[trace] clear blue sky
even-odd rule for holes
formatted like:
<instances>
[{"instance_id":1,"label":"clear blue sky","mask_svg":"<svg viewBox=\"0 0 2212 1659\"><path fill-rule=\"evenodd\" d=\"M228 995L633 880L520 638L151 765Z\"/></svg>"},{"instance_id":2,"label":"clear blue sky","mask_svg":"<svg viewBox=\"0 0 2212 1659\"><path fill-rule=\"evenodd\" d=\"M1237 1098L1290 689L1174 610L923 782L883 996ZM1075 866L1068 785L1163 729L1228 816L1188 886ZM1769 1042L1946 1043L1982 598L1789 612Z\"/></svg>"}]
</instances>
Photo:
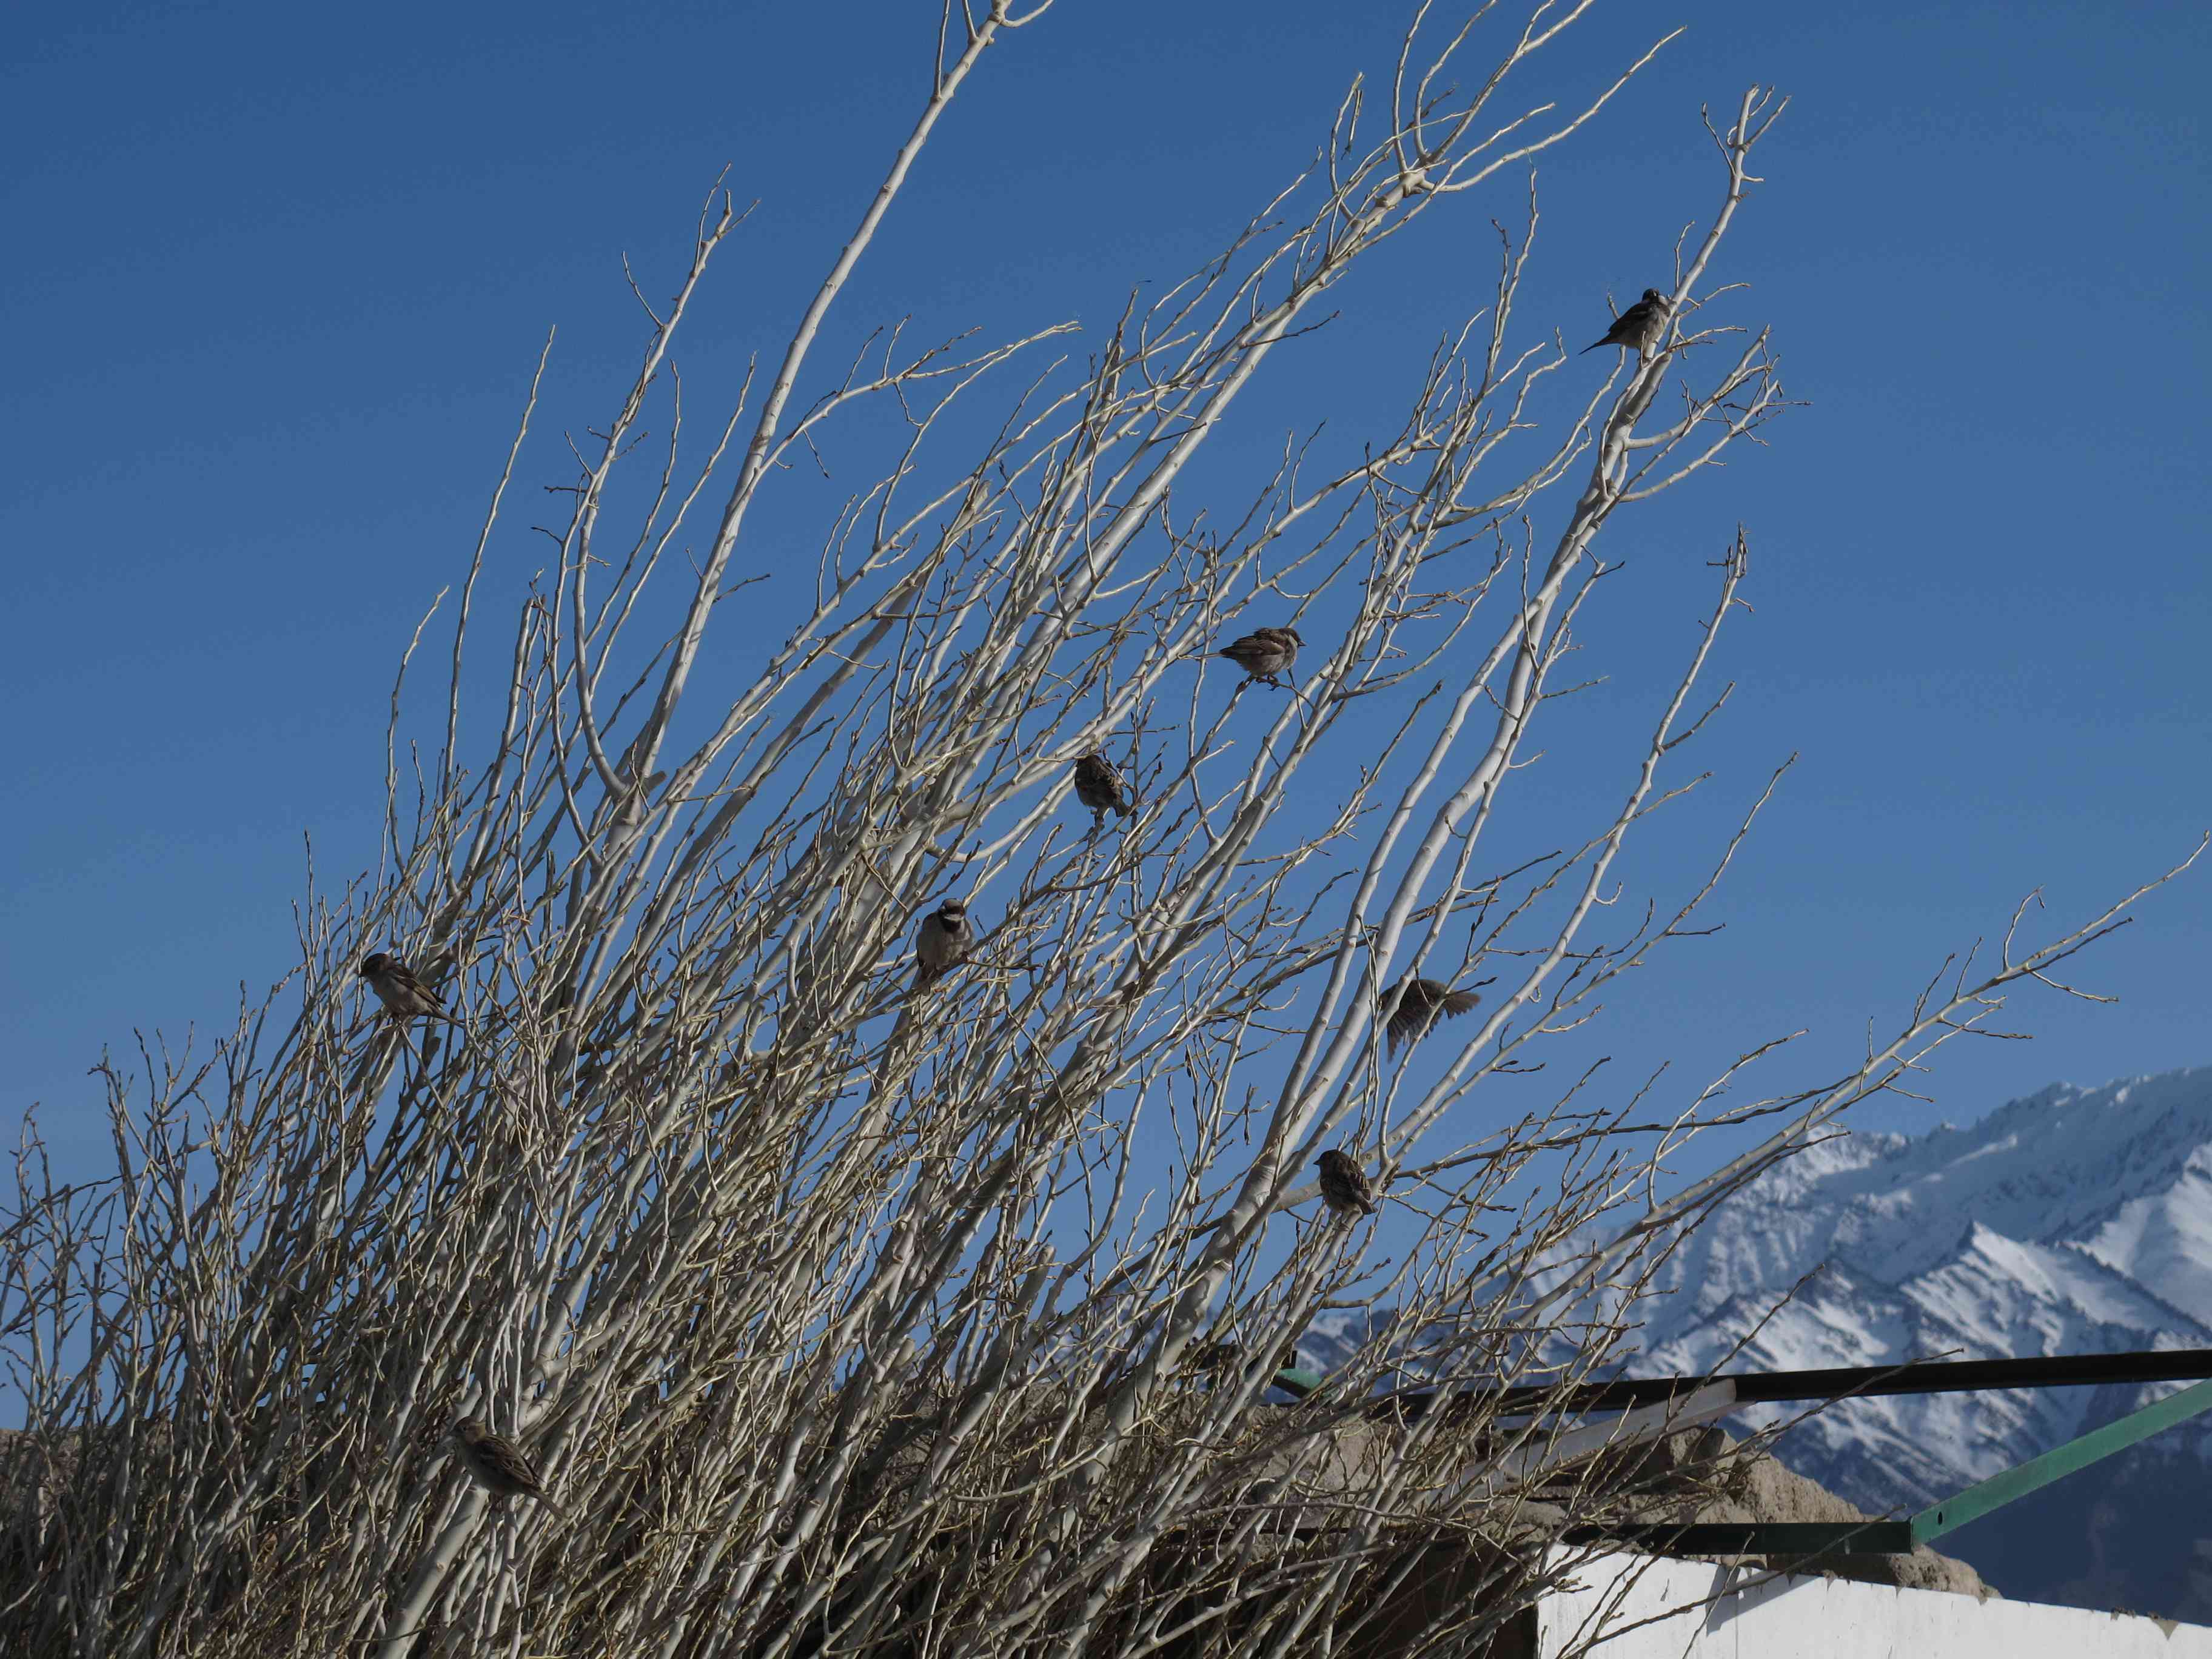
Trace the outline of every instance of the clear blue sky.
<instances>
[{"instance_id":1,"label":"clear blue sky","mask_svg":"<svg viewBox=\"0 0 2212 1659\"><path fill-rule=\"evenodd\" d=\"M250 4L33 9L15 16L0 86L0 351L10 784L4 827L4 1109L41 1099L48 1135L74 1157L105 1144L87 1066L137 1028L216 1023L288 966L307 834L326 878L374 859L386 702L398 653L429 596L461 571L544 331L561 328L541 431L599 423L637 337L619 257L665 292L714 174L762 206L730 253L691 350L702 407L750 351L774 345L863 205L920 95L933 9L917 3L422 6L359 9ZM1753 603L1718 665L1741 689L1710 750L1713 798L1661 834L1654 855L1705 844L1784 754L1804 757L1710 917L1729 927L1618 998L1602 1045L1638 1072L1671 1054L1693 1073L1775 1031L1814 1027L1802 1082L1893 1021L1946 951L1994 931L2032 887L2068 920L2181 854L2212 818L2205 307L2210 9L2199 6L1676 3L1600 5L1528 82L1569 98L1678 21L1690 32L1540 176L1546 215L1523 313L1577 344L1602 328L1607 299L1663 279L1677 227L1711 210L1716 171L1697 114L1759 80L1793 96L1724 270L1774 327L1796 410L1752 452L1610 547L1684 624L1705 592L1669 565L1712 556L1740 517L1754 537ZM1385 69L1404 7L1337 0L1068 0L986 61L838 314L839 341L910 311L921 332L1010 331L1070 315L1109 326L1129 285L1182 276L1306 160L1353 68ZM1939 1107L1881 1106L1863 1121L1897 1127L1967 1117L2043 1084L2212 1061L2204 952L2210 868L2155 899L2079 975L2124 1000L2110 1010L2025 998L2033 1044L1975 1044L1932 1080ZM1350 319L1297 366L1284 406L1328 412L1351 438L1382 420L1438 329L1483 302L1491 282L1489 213L1516 210L1517 182L1480 210L1432 216L1346 289ZM1646 698L1674 656L1622 643L1633 605L1591 629L1590 658L1623 676L1596 697ZM1560 763L1550 787L1565 820L1617 800L1623 775ZM496 555L518 570L539 560L525 530L558 460L539 450Z\"/></svg>"}]
</instances>

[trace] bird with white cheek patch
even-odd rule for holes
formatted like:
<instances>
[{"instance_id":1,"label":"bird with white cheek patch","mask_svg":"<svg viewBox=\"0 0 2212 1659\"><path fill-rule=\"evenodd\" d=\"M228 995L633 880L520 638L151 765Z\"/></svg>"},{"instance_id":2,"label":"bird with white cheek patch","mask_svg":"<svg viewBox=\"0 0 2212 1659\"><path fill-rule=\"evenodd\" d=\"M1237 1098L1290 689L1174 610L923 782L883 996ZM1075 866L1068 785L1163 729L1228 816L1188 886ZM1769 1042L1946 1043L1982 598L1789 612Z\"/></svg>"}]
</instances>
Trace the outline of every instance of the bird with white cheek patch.
<instances>
[{"instance_id":1,"label":"bird with white cheek patch","mask_svg":"<svg viewBox=\"0 0 2212 1659\"><path fill-rule=\"evenodd\" d=\"M916 989L930 985L958 964L973 945L974 934L963 902L950 897L923 919L917 931L915 950L916 971L914 983Z\"/></svg>"}]
</instances>

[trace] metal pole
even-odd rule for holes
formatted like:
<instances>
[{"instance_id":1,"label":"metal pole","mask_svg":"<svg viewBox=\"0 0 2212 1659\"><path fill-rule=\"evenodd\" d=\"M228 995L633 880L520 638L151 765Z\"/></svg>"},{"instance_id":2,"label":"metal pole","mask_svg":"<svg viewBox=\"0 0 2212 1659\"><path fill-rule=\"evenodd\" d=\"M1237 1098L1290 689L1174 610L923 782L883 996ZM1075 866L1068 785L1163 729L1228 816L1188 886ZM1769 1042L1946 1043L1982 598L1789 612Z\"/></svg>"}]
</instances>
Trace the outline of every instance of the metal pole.
<instances>
[{"instance_id":1,"label":"metal pole","mask_svg":"<svg viewBox=\"0 0 2212 1659\"><path fill-rule=\"evenodd\" d=\"M1914 1516L1911 1533L1915 1543L1930 1540L2077 1470L2212 1407L2212 1381L2208 1379L1980 1483Z\"/></svg>"}]
</instances>

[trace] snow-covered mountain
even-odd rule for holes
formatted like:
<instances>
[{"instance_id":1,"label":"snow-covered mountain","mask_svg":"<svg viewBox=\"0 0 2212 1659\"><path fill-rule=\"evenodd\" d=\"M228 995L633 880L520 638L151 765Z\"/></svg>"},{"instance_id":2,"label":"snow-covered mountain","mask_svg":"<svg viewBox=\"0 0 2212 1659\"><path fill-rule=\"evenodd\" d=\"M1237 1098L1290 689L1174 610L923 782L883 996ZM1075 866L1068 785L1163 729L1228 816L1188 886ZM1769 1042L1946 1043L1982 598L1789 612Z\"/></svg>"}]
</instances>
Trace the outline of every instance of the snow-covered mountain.
<instances>
[{"instance_id":1,"label":"snow-covered mountain","mask_svg":"<svg viewBox=\"0 0 2212 1659\"><path fill-rule=\"evenodd\" d=\"M2212 1066L2085 1088L2057 1085L2005 1106L1968 1129L1943 1127L1920 1137L1859 1133L1824 1140L1769 1172L1712 1213L1660 1271L1655 1296L1639 1305L1642 1352L1626 1369L1634 1375L1771 1370L1904 1361L2212 1346ZM1946 1537L1942 1547L1972 1562L2008 1595L2212 1620L2212 1414L2177 1428ZM1784 1462L1870 1511L1912 1511L2055 1447L2180 1385L1889 1397L1844 1402L1789 1429L1776 1448ZM1730 1419L1733 1430L1779 1424L1797 1407L1769 1407Z\"/></svg>"},{"instance_id":2,"label":"snow-covered mountain","mask_svg":"<svg viewBox=\"0 0 2212 1659\"><path fill-rule=\"evenodd\" d=\"M1825 1141L1776 1169L1718 1210L1662 1271L1662 1294L1646 1304L1640 1374L1881 1364L1950 1353L1970 1358L2212 1346L2212 1066L2086 1088L2057 1085L2002 1108L1968 1130L1944 1127L1919 1138L1862 1133ZM2212 1422L2200 1418L1949 1535L1942 1544L2014 1595L2212 1620ZM2112 1420L2178 1384L1884 1398L1843 1402L1787 1431L1777 1449L1790 1464L1871 1511L1917 1510ZM1778 1424L1785 1407L1737 1420ZM1778 1311L1776 1302L1813 1274Z\"/></svg>"},{"instance_id":3,"label":"snow-covered mountain","mask_svg":"<svg viewBox=\"0 0 2212 1659\"><path fill-rule=\"evenodd\" d=\"M1887 1363L1950 1353L1965 1358L2212 1346L2212 1067L2082 1089L2058 1085L2005 1106L1968 1130L1942 1127L1923 1137L1860 1133L1826 1140L1784 1164L1717 1210L1661 1271L1657 1296L1644 1304L1643 1373L1688 1373L1717 1368L1742 1343L1729 1370L1761 1370ZM2141 1389L2064 1389L2006 1393L1899 1397L1847 1402L1791 1431L1781 1451L1802 1471L1872 1510L1923 1505L2026 1460L2142 1403ZM1776 1301L1813 1275L1778 1311Z\"/></svg>"}]
</instances>

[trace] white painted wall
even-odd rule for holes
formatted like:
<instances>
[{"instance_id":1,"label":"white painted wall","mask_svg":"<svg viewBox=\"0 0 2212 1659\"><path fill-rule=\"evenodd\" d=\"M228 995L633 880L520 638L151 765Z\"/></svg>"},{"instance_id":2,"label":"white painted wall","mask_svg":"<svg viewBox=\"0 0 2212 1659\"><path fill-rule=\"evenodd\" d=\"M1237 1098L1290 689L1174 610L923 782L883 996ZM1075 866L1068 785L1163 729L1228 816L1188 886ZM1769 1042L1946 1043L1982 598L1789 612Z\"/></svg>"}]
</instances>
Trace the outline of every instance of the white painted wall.
<instances>
[{"instance_id":1,"label":"white painted wall","mask_svg":"<svg viewBox=\"0 0 2212 1659\"><path fill-rule=\"evenodd\" d=\"M1764 1577L1699 1563L1615 1554L1596 1557L1576 1571L1578 1588L1547 1598L1539 1606L1538 1659L1555 1659L1598 1629L1603 1632L1591 1659L2212 1659L2212 1628L2033 1603L1925 1590L1900 1589L1820 1577Z\"/></svg>"}]
</instances>

